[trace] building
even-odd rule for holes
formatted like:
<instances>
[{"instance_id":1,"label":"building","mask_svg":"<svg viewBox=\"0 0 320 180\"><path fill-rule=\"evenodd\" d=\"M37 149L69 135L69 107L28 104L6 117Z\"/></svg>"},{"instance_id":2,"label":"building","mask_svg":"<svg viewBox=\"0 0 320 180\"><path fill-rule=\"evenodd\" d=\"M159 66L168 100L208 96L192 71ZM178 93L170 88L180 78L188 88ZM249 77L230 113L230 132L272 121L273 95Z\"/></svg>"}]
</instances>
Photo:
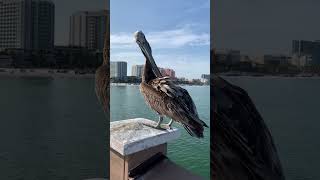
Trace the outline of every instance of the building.
<instances>
[{"instance_id":1,"label":"building","mask_svg":"<svg viewBox=\"0 0 320 180\"><path fill-rule=\"evenodd\" d=\"M240 62L241 58L240 51L238 50L217 50L215 53L215 60L217 64L222 63L228 65L238 64Z\"/></svg>"},{"instance_id":2,"label":"building","mask_svg":"<svg viewBox=\"0 0 320 180\"><path fill-rule=\"evenodd\" d=\"M127 75L127 62L119 61L113 61L115 62L110 62L110 77L113 78L125 78Z\"/></svg>"},{"instance_id":3,"label":"building","mask_svg":"<svg viewBox=\"0 0 320 180\"><path fill-rule=\"evenodd\" d=\"M303 55L299 56L295 54L293 55L292 56L290 60L290 64L294 65L295 66L300 67L300 68L305 66L313 64L312 63L312 56L310 55Z\"/></svg>"},{"instance_id":4,"label":"building","mask_svg":"<svg viewBox=\"0 0 320 180\"><path fill-rule=\"evenodd\" d=\"M160 71L163 76L169 76L171 78L176 78L175 73L176 72L172 69L166 68L160 68Z\"/></svg>"},{"instance_id":5,"label":"building","mask_svg":"<svg viewBox=\"0 0 320 180\"><path fill-rule=\"evenodd\" d=\"M289 67L289 62L291 57L283 55L279 55L272 54L268 55L264 55L263 57L265 70L270 73L280 73L284 71L283 68L285 68Z\"/></svg>"},{"instance_id":6,"label":"building","mask_svg":"<svg viewBox=\"0 0 320 180\"><path fill-rule=\"evenodd\" d=\"M142 76L144 65L133 65L132 68L131 75L137 77L141 78Z\"/></svg>"},{"instance_id":7,"label":"building","mask_svg":"<svg viewBox=\"0 0 320 180\"><path fill-rule=\"evenodd\" d=\"M104 40L107 29L107 22L109 14L107 10L103 10L101 11L82 11L74 13L70 18L69 45L71 46L78 47L82 47L90 49L94 49L102 51L104 46Z\"/></svg>"},{"instance_id":8,"label":"building","mask_svg":"<svg viewBox=\"0 0 320 180\"><path fill-rule=\"evenodd\" d=\"M54 46L54 21L55 7L54 3L50 0L0 0L0 51L8 48L29 49L52 49Z\"/></svg>"},{"instance_id":9,"label":"building","mask_svg":"<svg viewBox=\"0 0 320 180\"><path fill-rule=\"evenodd\" d=\"M312 59L311 64L314 65L320 65L320 42L317 42L314 47L312 53Z\"/></svg>"},{"instance_id":10,"label":"building","mask_svg":"<svg viewBox=\"0 0 320 180\"><path fill-rule=\"evenodd\" d=\"M11 67L13 64L13 60L11 56L4 54L0 54L0 68L4 68Z\"/></svg>"},{"instance_id":11,"label":"building","mask_svg":"<svg viewBox=\"0 0 320 180\"><path fill-rule=\"evenodd\" d=\"M297 40L293 40L292 43L292 54L295 54L300 56L305 55L311 55L313 51L315 45L320 43L318 43L313 41Z\"/></svg>"},{"instance_id":12,"label":"building","mask_svg":"<svg viewBox=\"0 0 320 180\"><path fill-rule=\"evenodd\" d=\"M53 52L54 57L57 68L91 68L96 69L96 67L100 66L102 61L103 61L103 57L102 52L98 52L98 51L80 48L76 47L62 46L55 46L55 48Z\"/></svg>"},{"instance_id":13,"label":"building","mask_svg":"<svg viewBox=\"0 0 320 180\"><path fill-rule=\"evenodd\" d=\"M297 40L293 40L292 45L292 55L298 57L295 59L299 59L298 64L298 66L302 66L302 64L309 65L307 64L316 65L320 65L320 41L313 41ZM299 57L303 57L302 60L306 59L305 56L308 59L312 59L310 60L308 60L307 63L301 62L300 61L301 58Z\"/></svg>"},{"instance_id":14,"label":"building","mask_svg":"<svg viewBox=\"0 0 320 180\"><path fill-rule=\"evenodd\" d=\"M210 80L210 74L202 74L201 77L201 82L204 83L208 83Z\"/></svg>"},{"instance_id":15,"label":"building","mask_svg":"<svg viewBox=\"0 0 320 180\"><path fill-rule=\"evenodd\" d=\"M275 55L271 54L273 55L264 55L263 57L265 66L266 65L288 65L289 63L290 56L289 58L289 56L281 55Z\"/></svg>"},{"instance_id":16,"label":"building","mask_svg":"<svg viewBox=\"0 0 320 180\"><path fill-rule=\"evenodd\" d=\"M102 52L98 52L98 51L80 48L71 47L67 46L55 46L54 50L42 50L34 49L30 50L26 49L9 48L4 50L5 51L0 52L0 67L8 66L18 68L55 68L59 69L64 68L69 68L75 69L77 68L89 70L94 70L102 64L103 58Z\"/></svg>"}]
</instances>

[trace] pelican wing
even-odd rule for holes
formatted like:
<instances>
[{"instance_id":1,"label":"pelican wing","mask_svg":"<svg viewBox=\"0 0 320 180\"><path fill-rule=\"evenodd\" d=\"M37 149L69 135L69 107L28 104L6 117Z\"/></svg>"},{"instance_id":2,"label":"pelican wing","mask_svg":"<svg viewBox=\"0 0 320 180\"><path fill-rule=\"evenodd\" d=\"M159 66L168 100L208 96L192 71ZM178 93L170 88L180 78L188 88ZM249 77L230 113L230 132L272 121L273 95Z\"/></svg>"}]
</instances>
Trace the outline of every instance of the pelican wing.
<instances>
[{"instance_id":1,"label":"pelican wing","mask_svg":"<svg viewBox=\"0 0 320 180\"><path fill-rule=\"evenodd\" d=\"M96 95L98 99L102 105L104 110L106 114L109 114L109 109L110 104L109 103L109 77L108 73L109 71L109 67L105 65L102 65L104 66L100 66L96 71L95 78L95 89Z\"/></svg>"},{"instance_id":2,"label":"pelican wing","mask_svg":"<svg viewBox=\"0 0 320 180\"><path fill-rule=\"evenodd\" d=\"M169 78L166 77L162 78L157 78L153 80L148 84L143 82L141 85L141 91L150 107L156 111L160 114L165 115L178 122L183 125L190 135L199 137L203 137L203 126L208 127L203 121L199 119L197 111L195 105L192 100L188 92L184 89L180 87L173 84Z\"/></svg>"},{"instance_id":3,"label":"pelican wing","mask_svg":"<svg viewBox=\"0 0 320 180\"><path fill-rule=\"evenodd\" d=\"M280 180L284 179L282 169L272 137L265 123L247 93L242 89L231 84L219 77L215 77L213 80L214 104L215 103L213 127L215 134L213 142L214 151L213 162L214 171L218 179L257 179L262 180L269 179ZM230 171L233 174L231 177Z\"/></svg>"},{"instance_id":4,"label":"pelican wing","mask_svg":"<svg viewBox=\"0 0 320 180\"><path fill-rule=\"evenodd\" d=\"M191 97L188 92L188 91L181 87L174 84L169 77L164 77L160 78L157 78L151 81L153 82L149 83L151 84L153 88L164 93L171 98L175 99L175 101L180 101L178 102L182 104L180 105L184 107L185 111L186 110L191 114L197 117L198 119L198 115L196 107Z\"/></svg>"}]
</instances>

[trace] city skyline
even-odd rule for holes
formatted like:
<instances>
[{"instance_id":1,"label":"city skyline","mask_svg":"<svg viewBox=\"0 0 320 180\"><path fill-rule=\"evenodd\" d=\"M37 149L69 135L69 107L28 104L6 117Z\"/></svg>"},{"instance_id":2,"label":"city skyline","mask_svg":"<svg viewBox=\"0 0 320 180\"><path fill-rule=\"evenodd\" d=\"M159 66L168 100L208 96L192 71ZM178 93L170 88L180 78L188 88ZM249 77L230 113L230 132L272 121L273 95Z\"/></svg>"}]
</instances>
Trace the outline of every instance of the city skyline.
<instances>
[{"instance_id":1,"label":"city skyline","mask_svg":"<svg viewBox=\"0 0 320 180\"><path fill-rule=\"evenodd\" d=\"M142 77L144 64L133 64L131 67L127 65L129 63L126 61L112 61L110 62L111 66L110 67L111 77L125 77L122 75L131 76L135 76L140 78ZM163 76L168 76L172 78L186 78L184 77L179 77L175 76L175 70L167 67L158 67ZM131 72L130 74L128 70L131 68ZM118 68L118 66L122 66L122 68ZM119 65L122 64L124 65ZM196 79L199 79L200 77L199 78Z\"/></svg>"},{"instance_id":2,"label":"city skyline","mask_svg":"<svg viewBox=\"0 0 320 180\"><path fill-rule=\"evenodd\" d=\"M276 57L280 59L284 57L285 57L286 61L290 62L291 65L301 66L312 65L319 65L320 63L320 41L318 40L292 40L291 43L291 48L290 53L274 53L256 54L254 55L241 52L239 49L215 49L215 54L228 54L233 56L233 57L229 59L236 62L231 62L233 63L243 61L251 61L256 63L263 64L263 59L270 59L265 57L274 57L272 58L273 60L275 56Z\"/></svg>"},{"instance_id":3,"label":"city skyline","mask_svg":"<svg viewBox=\"0 0 320 180\"><path fill-rule=\"evenodd\" d=\"M51 38L49 45L51 44L55 46L66 46L70 45L70 33L71 29L70 24L70 18L75 14L81 12L100 12L104 10L109 10L109 5L105 2L101 3L101 0L92 0L89 4L84 0L71 0L67 2L64 2L56 0L44 0L42 1L29 1L32 2L37 2L38 6L42 6L44 3L44 8L46 8L46 4L53 4L53 12L47 11L41 11L33 13L31 18L30 12L35 10L31 9L31 5L30 8L26 4L21 10L19 3L22 3L19 1L12 1L19 6L16 7L14 6L11 7L11 3L7 5L4 3L3 5L9 7L3 7L5 11L5 9L12 8L16 8L24 14L24 22L33 24L33 18L38 18L37 23L51 23L50 26L54 28L49 30L54 34L43 34L43 30L38 30L40 34L48 36L47 38ZM29 38L36 38L37 36L31 33L30 27L23 27L26 25L22 24L23 25L17 25L17 28L27 29L24 36L29 37L26 40L22 39L22 43L26 43L24 41L32 43ZM44 46L44 42L39 42L40 44L33 45L23 44L16 47L22 48L27 47L27 48L35 46ZM13 16L19 12L11 11L7 12L8 17L4 16L5 20L9 17ZM4 35L8 36L15 32L15 31L11 31ZM8 18L13 22L10 23L16 23L12 19ZM0 0L6 2L10 2L7 0ZM42 25L41 28L46 27ZM39 14L44 13L46 14ZM22 22L16 22L21 23Z\"/></svg>"},{"instance_id":4,"label":"city skyline","mask_svg":"<svg viewBox=\"0 0 320 180\"><path fill-rule=\"evenodd\" d=\"M263 1L254 1L246 0L244 1L228 0L222 1L213 1L212 9L215 14L213 17L214 25L211 32L212 46L219 49L223 49L228 48L237 49L247 54L258 54L281 53L289 54L291 49L291 40L295 39L312 40L320 39L320 26L317 22L317 18L320 14L318 8L320 4L320 1L308 0L302 1L298 0L282 1L275 0Z\"/></svg>"},{"instance_id":5,"label":"city skyline","mask_svg":"<svg viewBox=\"0 0 320 180\"><path fill-rule=\"evenodd\" d=\"M209 49L210 44L209 11L210 0L202 0L196 4L186 3L181 7L179 2L172 5L168 12L159 19L158 14L168 7L164 5L170 2L162 2L159 4L150 4L150 11L139 15L147 17L148 12L152 14L146 22L143 29L154 51L154 56L159 67L165 67L175 69L177 77L185 77L190 79L199 77L205 73L209 73L210 57ZM124 59L130 59L127 66L131 67L134 64L143 64L145 59L135 43L133 39L133 32L143 27L138 25L139 21L132 21L131 25L125 28L121 23L111 22L112 31L116 29L128 29L128 31L116 31L116 33L111 33L111 60L118 61ZM55 11L59 12L54 14L54 46L66 46L70 45L69 41L71 28L70 23L70 17L77 12L90 11L98 11L102 9L101 2L95 1L89 6L84 6L83 1L63 4L56 0L52 0L55 7ZM131 4L138 9L139 4L148 2L143 0L136 3ZM156 23L152 23L155 18L158 18ZM124 13L120 20L126 16ZM131 68L127 72L131 74ZM127 8L122 6L119 8ZM120 13L115 13L115 16ZM177 14L178 11L182 13ZM174 18L171 16L177 16Z\"/></svg>"},{"instance_id":6,"label":"city skyline","mask_svg":"<svg viewBox=\"0 0 320 180\"><path fill-rule=\"evenodd\" d=\"M145 34L153 50L153 54L156 62L159 67L166 67L176 70L176 77L185 77L190 79L194 78L198 78L203 74L210 73L210 26L209 20L210 10L210 0L205 0L197 1L197 3L187 2L180 0L173 2L168 0L159 2L150 2L146 0L135 1L135 2L126 0L121 2L117 1L111 1L111 21L110 25L111 31L110 41L111 47L111 61L128 61L129 68L134 64L144 64L145 60L141 51L136 44L133 37L133 33L138 30L142 30ZM131 74L131 68L128 73Z\"/></svg>"}]
</instances>

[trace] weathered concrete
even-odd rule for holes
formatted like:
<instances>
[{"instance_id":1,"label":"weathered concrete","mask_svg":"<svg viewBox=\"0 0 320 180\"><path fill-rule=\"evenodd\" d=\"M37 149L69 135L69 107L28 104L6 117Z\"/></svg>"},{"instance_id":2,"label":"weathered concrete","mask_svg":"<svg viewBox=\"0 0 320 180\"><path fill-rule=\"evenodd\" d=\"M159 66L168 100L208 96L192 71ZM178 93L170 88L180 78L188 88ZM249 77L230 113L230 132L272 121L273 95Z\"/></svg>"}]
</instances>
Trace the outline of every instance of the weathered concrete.
<instances>
[{"instance_id":1,"label":"weathered concrete","mask_svg":"<svg viewBox=\"0 0 320 180\"><path fill-rule=\"evenodd\" d=\"M166 156L167 152L167 142L177 139L180 135L179 129L174 128L170 130L160 130L154 128L156 122L147 119L137 118L138 119L133 119L111 122L110 127L110 180L128 180L130 171L156 154L160 153ZM157 164L142 175L139 179L150 180L159 180L163 179L174 180L178 179L195 180L202 180L202 178L193 174L187 170L177 165L168 159L165 159Z\"/></svg>"},{"instance_id":2,"label":"weathered concrete","mask_svg":"<svg viewBox=\"0 0 320 180\"><path fill-rule=\"evenodd\" d=\"M176 128L169 130L159 130L149 126L155 126L155 122L147 119L141 118L132 119L112 122L111 121L110 128L110 147L115 151L123 156L127 156L134 153L138 152L163 144L165 144L170 141L177 139L180 135L180 131Z\"/></svg>"}]
</instances>

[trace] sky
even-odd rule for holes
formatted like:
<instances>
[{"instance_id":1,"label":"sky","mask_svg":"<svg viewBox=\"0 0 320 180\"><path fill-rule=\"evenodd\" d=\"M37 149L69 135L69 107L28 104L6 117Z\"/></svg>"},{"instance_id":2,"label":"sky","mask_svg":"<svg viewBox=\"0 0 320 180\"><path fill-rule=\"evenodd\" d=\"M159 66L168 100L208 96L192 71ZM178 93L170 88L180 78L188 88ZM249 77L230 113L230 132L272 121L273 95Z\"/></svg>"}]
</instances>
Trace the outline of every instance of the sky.
<instances>
[{"instance_id":1,"label":"sky","mask_svg":"<svg viewBox=\"0 0 320 180\"><path fill-rule=\"evenodd\" d=\"M220 49L227 49L231 48L240 50L245 53L254 55L266 53L289 54L292 46L291 44L293 39L310 40L316 40L320 39L320 26L319 22L320 12L319 8L320 4L320 0L222 0L220 1L213 1L213 33L212 31L213 47Z\"/></svg>"},{"instance_id":2,"label":"sky","mask_svg":"<svg viewBox=\"0 0 320 180\"><path fill-rule=\"evenodd\" d=\"M111 34L110 38L111 50L110 55L112 61L126 61L128 64L128 75L131 75L131 69L132 65L140 65L145 63L145 59L134 39L133 34L138 30L142 30L145 34L152 48L155 61L159 67L174 69L177 77L184 77L190 79L197 79L201 78L201 74L209 74L210 70L210 4L210 0L184 1L186 0L164 0L160 1L152 0L112 0L110 6L111 19L110 24Z\"/></svg>"}]
</instances>

